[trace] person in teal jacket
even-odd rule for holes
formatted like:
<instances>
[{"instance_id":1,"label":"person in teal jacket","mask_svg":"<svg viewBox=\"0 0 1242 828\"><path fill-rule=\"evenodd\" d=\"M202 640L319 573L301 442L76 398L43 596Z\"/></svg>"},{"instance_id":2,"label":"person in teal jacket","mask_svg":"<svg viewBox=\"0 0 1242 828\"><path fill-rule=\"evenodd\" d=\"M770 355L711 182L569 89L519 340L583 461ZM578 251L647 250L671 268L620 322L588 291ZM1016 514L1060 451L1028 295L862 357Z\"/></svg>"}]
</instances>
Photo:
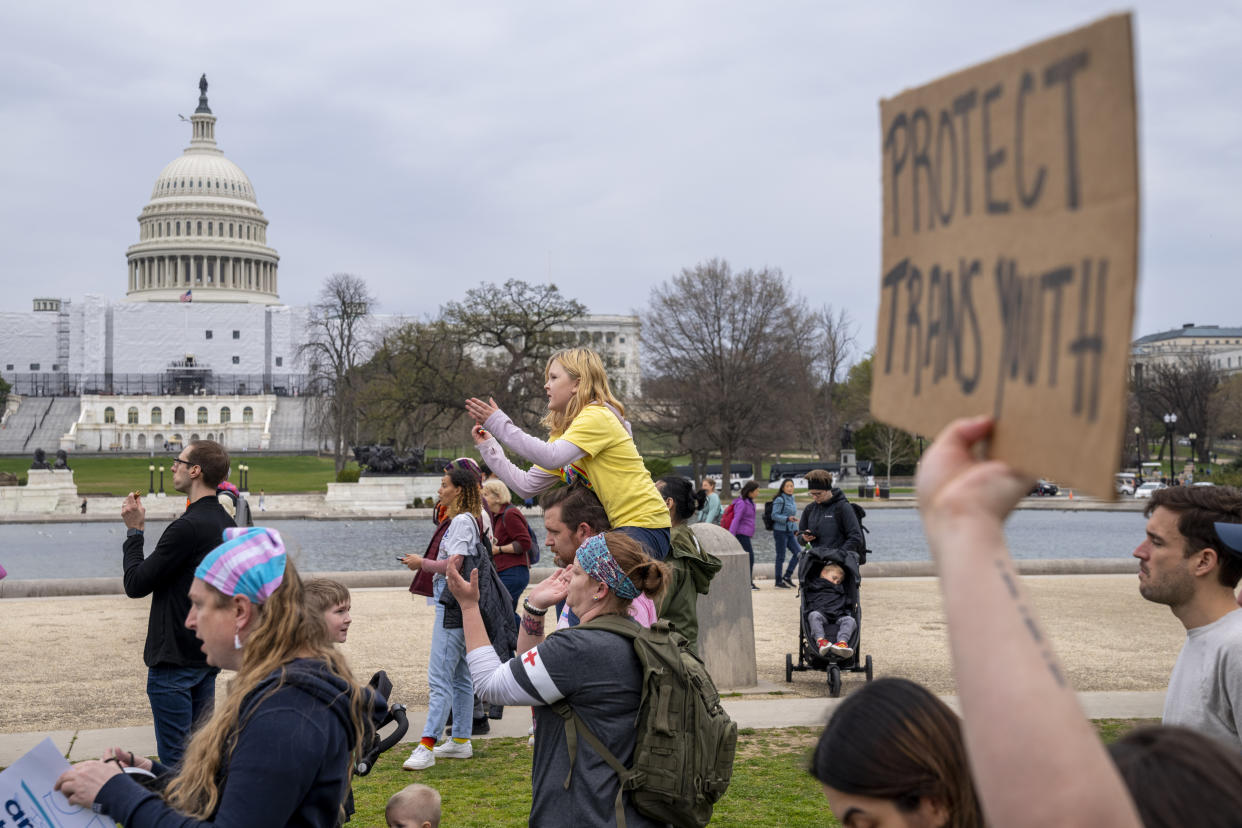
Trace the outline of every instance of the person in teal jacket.
<instances>
[{"instance_id":1,"label":"person in teal jacket","mask_svg":"<svg viewBox=\"0 0 1242 828\"><path fill-rule=\"evenodd\" d=\"M704 503L698 514L698 523L710 523L719 525L723 511L719 495L715 493L716 485L714 479L705 476L703 480L703 486L706 496Z\"/></svg>"},{"instance_id":2,"label":"person in teal jacket","mask_svg":"<svg viewBox=\"0 0 1242 828\"><path fill-rule=\"evenodd\" d=\"M798 520L797 509L793 493L794 483L792 479L787 479L782 482L778 495L774 498L772 512L775 553L775 585L780 588L789 588L793 586L792 579L801 549L797 538ZM782 566L786 550L790 553L787 567L783 571Z\"/></svg>"}]
</instances>

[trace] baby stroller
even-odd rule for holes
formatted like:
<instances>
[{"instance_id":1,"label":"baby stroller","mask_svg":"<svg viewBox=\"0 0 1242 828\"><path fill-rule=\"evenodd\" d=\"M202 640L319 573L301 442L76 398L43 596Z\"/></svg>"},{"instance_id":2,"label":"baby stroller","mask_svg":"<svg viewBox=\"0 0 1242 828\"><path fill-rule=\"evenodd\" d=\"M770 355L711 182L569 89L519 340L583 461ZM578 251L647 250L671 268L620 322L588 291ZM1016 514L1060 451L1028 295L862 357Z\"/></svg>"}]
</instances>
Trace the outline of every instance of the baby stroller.
<instances>
[{"instance_id":1,"label":"baby stroller","mask_svg":"<svg viewBox=\"0 0 1242 828\"><path fill-rule=\"evenodd\" d=\"M368 722L367 732L364 737L364 753L355 766L357 776L364 776L370 772L379 756L400 742L408 730L408 723L405 706L398 703L389 706L382 715L376 714L372 721ZM370 688L388 700L391 696L393 686L385 671L381 670L373 675L369 683ZM394 722L397 726L385 736L380 734L381 729Z\"/></svg>"},{"instance_id":2,"label":"baby stroller","mask_svg":"<svg viewBox=\"0 0 1242 828\"><path fill-rule=\"evenodd\" d=\"M839 549L817 549L811 548L801 556L798 567L799 591L799 633L797 665L792 654L786 653L786 681L791 684L794 671L825 670L831 696L835 698L840 696L842 671L864 673L869 683L873 677L872 656L862 657L860 650L861 620L862 613L859 597L859 566L865 562L865 553L856 557L853 552ZM808 623L808 610L806 590L802 586L818 576L826 563L839 563L845 570L844 588L847 600L852 606L852 615L858 624L848 643L854 652L852 656L842 657L831 652L821 657ZM829 641L834 640L837 624L831 622L827 629Z\"/></svg>"}]
</instances>

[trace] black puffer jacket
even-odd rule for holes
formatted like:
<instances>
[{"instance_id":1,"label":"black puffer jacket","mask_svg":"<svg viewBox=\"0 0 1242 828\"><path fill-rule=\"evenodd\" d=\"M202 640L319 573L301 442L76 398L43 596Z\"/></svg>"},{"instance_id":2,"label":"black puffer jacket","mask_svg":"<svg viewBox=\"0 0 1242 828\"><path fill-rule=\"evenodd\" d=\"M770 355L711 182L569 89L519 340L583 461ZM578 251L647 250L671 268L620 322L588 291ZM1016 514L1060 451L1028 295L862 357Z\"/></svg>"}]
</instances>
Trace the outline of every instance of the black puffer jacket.
<instances>
[{"instance_id":1,"label":"black puffer jacket","mask_svg":"<svg viewBox=\"0 0 1242 828\"><path fill-rule=\"evenodd\" d=\"M858 558L861 551L866 548L863 530L853 509L840 489L834 488L830 499L822 503L812 503L805 508L799 523L799 533L808 532L815 536L811 543L814 550L835 550L843 554L831 556L837 559L843 559L854 576L858 577Z\"/></svg>"}]
</instances>

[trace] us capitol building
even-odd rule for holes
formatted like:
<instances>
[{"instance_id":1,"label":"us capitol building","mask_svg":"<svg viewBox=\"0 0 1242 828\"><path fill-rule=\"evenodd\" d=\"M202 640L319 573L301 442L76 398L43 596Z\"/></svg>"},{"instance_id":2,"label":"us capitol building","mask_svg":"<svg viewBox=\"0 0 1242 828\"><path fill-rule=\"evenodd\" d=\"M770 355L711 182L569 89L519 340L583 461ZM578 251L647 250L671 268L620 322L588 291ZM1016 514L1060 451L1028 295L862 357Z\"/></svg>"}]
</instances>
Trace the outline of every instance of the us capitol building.
<instances>
[{"instance_id":1,"label":"us capitol building","mask_svg":"<svg viewBox=\"0 0 1242 828\"><path fill-rule=\"evenodd\" d=\"M198 105L190 119L190 146L162 169L138 218L139 240L127 249L126 298L117 301L89 293L80 300L35 297L32 312L0 312L0 374L14 389L7 411L0 411L0 453L26 453L40 447L50 451L156 451L200 437L218 440L231 450L308 450L316 447L303 398L307 368L299 361L298 347L307 340L308 309L279 303L278 252L267 244L268 224L248 176L216 145L216 118L208 103L206 76L200 78ZM579 340L609 353L622 366L618 383L635 394L639 387L639 320L629 316L589 316L572 322ZM399 321L402 317L372 317L378 328Z\"/></svg>"}]
</instances>

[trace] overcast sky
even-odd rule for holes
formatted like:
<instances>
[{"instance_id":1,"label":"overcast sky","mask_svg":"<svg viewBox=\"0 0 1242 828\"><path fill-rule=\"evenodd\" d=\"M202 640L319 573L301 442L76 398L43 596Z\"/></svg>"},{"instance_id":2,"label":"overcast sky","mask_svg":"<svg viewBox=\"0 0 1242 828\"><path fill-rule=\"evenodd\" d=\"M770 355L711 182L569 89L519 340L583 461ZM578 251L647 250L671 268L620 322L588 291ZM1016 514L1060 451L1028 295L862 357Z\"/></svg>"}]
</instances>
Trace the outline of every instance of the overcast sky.
<instances>
[{"instance_id":1,"label":"overcast sky","mask_svg":"<svg viewBox=\"0 0 1242 828\"><path fill-rule=\"evenodd\" d=\"M199 76L206 71L220 147L249 175L270 224L268 242L279 251L282 301L309 303L326 275L343 270L364 276L386 311L425 315L480 281L553 281L596 313L641 312L653 287L688 265L719 256L738 268L780 267L808 302L848 308L865 348L874 343L880 244L878 99L1122 9L1096 0L1033 3L977 2L465 2L64 3L51 0L0 7L0 310L30 310L32 296L125 295L125 248L138 240L137 218L161 169L186 147ZM1238 281L1242 249L1242 16L1238 2L1136 4L1143 214L1137 335L1191 322L1242 325Z\"/></svg>"}]
</instances>

